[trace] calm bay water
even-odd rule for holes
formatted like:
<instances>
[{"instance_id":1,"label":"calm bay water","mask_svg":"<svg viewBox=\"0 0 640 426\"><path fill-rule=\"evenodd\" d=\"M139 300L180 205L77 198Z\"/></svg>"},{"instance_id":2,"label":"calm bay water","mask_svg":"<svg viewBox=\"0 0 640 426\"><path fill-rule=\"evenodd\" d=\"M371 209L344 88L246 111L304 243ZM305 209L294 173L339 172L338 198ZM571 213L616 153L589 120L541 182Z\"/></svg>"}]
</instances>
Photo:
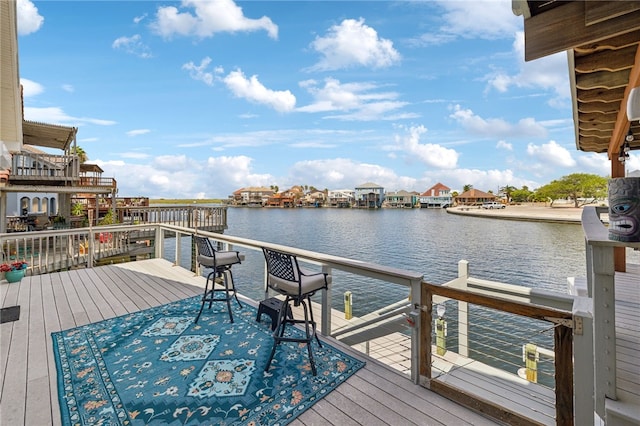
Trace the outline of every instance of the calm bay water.
<instances>
[{"instance_id":1,"label":"calm bay water","mask_svg":"<svg viewBox=\"0 0 640 426\"><path fill-rule=\"evenodd\" d=\"M555 224L500 220L452 215L443 210L405 209L360 210L356 209L274 209L229 208L227 234L371 262L421 273L428 282L443 283L457 277L457 262L462 259L469 260L471 276L513 284L565 292L567 276L585 276L584 239L581 226L574 224ZM365 313L406 297L408 289L390 284L334 271L334 288L333 306L341 310L343 291L353 291L354 303L354 314ZM242 293L260 300L262 293L261 286L264 270L262 254L258 252L246 252L247 258L242 267L234 268L237 286Z\"/></svg>"}]
</instances>

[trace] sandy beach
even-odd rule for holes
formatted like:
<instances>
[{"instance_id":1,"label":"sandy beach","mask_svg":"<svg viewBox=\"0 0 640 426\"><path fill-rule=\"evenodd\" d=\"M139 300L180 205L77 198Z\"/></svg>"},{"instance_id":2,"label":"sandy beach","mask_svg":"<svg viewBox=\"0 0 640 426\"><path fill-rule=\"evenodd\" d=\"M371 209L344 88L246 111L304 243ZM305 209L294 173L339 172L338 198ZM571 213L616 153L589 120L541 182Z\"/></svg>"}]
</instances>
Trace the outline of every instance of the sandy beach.
<instances>
[{"instance_id":1,"label":"sandy beach","mask_svg":"<svg viewBox=\"0 0 640 426\"><path fill-rule=\"evenodd\" d=\"M576 208L571 205L550 206L518 205L510 205L502 209L484 209L477 206L471 207L458 206L447 209L447 213L454 214L482 217L511 220L538 221L560 223L568 223L581 224L582 207ZM606 219L606 215L603 215L603 219Z\"/></svg>"}]
</instances>

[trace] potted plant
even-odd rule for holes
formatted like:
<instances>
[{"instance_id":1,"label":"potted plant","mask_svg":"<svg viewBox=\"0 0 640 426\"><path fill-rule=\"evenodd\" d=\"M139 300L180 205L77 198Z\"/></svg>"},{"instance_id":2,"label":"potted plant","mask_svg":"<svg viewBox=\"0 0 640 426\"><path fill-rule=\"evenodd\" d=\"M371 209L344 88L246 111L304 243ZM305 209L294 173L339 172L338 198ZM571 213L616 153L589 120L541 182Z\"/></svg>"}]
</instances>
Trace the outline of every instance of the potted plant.
<instances>
[{"instance_id":1,"label":"potted plant","mask_svg":"<svg viewBox=\"0 0 640 426\"><path fill-rule=\"evenodd\" d=\"M16 261L14 262L4 263L0 265L0 272L3 272L6 280L11 283L17 282L21 280L24 276L28 265L26 261Z\"/></svg>"}]
</instances>

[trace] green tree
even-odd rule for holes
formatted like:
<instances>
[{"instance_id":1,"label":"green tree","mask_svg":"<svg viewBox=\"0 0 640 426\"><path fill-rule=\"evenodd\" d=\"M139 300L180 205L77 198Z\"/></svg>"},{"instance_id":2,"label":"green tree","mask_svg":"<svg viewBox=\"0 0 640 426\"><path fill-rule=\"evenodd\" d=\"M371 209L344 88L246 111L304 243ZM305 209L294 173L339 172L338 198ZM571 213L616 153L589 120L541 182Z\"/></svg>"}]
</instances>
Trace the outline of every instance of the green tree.
<instances>
[{"instance_id":1,"label":"green tree","mask_svg":"<svg viewBox=\"0 0 640 426\"><path fill-rule=\"evenodd\" d=\"M547 200L551 200L551 206L554 200L562 198L569 198L573 200L576 208L606 196L607 184L607 179L601 176L585 173L575 173L563 177L539 188L536 192L536 198L541 198ZM580 204L580 198L585 200Z\"/></svg>"},{"instance_id":2,"label":"green tree","mask_svg":"<svg viewBox=\"0 0 640 426\"><path fill-rule=\"evenodd\" d=\"M533 192L529 190L527 186L524 186L520 189L515 189L510 193L511 201L513 202L520 203L528 201L531 199L534 193Z\"/></svg>"},{"instance_id":3,"label":"green tree","mask_svg":"<svg viewBox=\"0 0 640 426\"><path fill-rule=\"evenodd\" d=\"M471 190L472 188L473 190L473 185L471 184L467 184L463 186L463 193Z\"/></svg>"}]
</instances>

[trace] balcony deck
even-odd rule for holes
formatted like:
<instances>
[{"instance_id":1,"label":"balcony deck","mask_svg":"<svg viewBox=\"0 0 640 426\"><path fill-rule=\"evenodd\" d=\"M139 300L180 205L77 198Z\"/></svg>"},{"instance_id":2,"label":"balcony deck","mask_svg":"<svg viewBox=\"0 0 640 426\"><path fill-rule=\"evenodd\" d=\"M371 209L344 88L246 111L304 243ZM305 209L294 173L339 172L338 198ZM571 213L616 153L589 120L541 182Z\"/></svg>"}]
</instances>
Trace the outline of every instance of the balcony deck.
<instances>
[{"instance_id":1,"label":"balcony deck","mask_svg":"<svg viewBox=\"0 0 640 426\"><path fill-rule=\"evenodd\" d=\"M161 258L143 261L25 277L20 284L0 283L0 307L21 306L20 320L0 324L0 424L7 425L61 424L57 393L57 380L50 333L145 309L200 294L204 285L204 279ZM498 423L411 382L407 376L332 339L326 338L333 344L356 357L365 358L366 366L295 420L292 425L355 425L359 424L376 425L392 424L415 425L494 425ZM243 299L248 303L256 305L254 301Z\"/></svg>"}]
</instances>

